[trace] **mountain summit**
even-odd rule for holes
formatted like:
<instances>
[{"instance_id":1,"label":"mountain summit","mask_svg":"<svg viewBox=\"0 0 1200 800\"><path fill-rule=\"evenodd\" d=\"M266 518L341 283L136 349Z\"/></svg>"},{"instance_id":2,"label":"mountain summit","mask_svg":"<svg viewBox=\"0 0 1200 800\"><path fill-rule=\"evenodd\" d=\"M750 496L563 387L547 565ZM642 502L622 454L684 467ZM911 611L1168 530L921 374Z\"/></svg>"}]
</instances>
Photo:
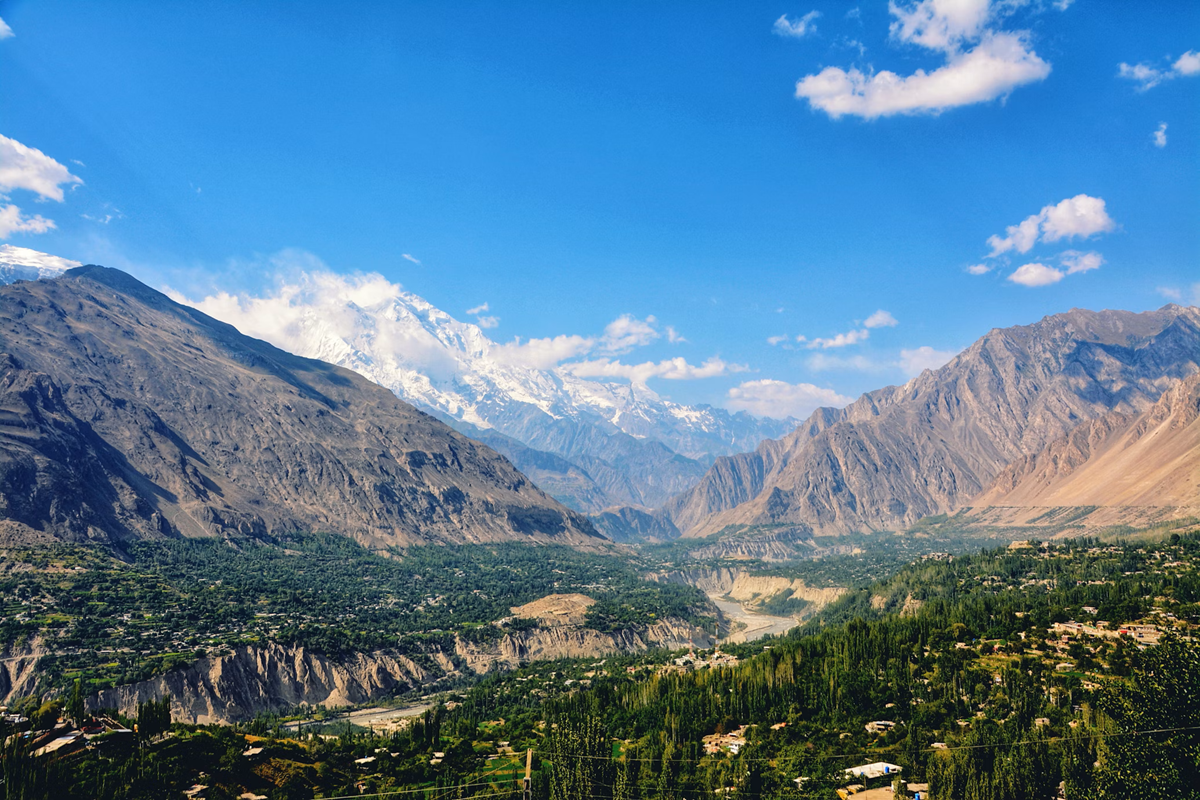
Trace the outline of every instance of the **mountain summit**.
<instances>
[{"instance_id":1,"label":"mountain summit","mask_svg":"<svg viewBox=\"0 0 1200 800\"><path fill-rule=\"evenodd\" d=\"M331 532L348 536L367 546L518 540L586 544L602 542L588 521L549 498L495 451L463 436L352 371L285 352L172 300L117 270L88 266L68 270L58 279L20 282L0 288L0 536L7 539L60 538L118 543L129 538L165 536L272 535L297 531Z\"/></svg>"}]
</instances>

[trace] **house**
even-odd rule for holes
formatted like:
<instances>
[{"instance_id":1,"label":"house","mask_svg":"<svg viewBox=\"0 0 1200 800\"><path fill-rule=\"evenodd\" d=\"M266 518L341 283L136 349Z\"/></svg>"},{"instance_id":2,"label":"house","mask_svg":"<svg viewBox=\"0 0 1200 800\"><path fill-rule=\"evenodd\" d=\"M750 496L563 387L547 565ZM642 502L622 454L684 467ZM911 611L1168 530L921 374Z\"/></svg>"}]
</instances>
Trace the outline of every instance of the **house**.
<instances>
[{"instance_id":1,"label":"house","mask_svg":"<svg viewBox=\"0 0 1200 800\"><path fill-rule=\"evenodd\" d=\"M357 759L353 762L362 770L367 770L372 769L377 759L376 755Z\"/></svg>"},{"instance_id":2,"label":"house","mask_svg":"<svg viewBox=\"0 0 1200 800\"><path fill-rule=\"evenodd\" d=\"M197 784L193 784L190 788L183 791L184 796L193 800L203 800L204 794L208 787L207 785Z\"/></svg>"},{"instance_id":3,"label":"house","mask_svg":"<svg viewBox=\"0 0 1200 800\"><path fill-rule=\"evenodd\" d=\"M874 762L845 770L844 773L847 779L859 778L869 787L872 782L883 778L887 783L902 773L902 767L885 762Z\"/></svg>"},{"instance_id":4,"label":"house","mask_svg":"<svg viewBox=\"0 0 1200 800\"><path fill-rule=\"evenodd\" d=\"M881 734L892 730L896 725L895 721L883 720L869 722L864 726L867 732L873 734Z\"/></svg>"}]
</instances>

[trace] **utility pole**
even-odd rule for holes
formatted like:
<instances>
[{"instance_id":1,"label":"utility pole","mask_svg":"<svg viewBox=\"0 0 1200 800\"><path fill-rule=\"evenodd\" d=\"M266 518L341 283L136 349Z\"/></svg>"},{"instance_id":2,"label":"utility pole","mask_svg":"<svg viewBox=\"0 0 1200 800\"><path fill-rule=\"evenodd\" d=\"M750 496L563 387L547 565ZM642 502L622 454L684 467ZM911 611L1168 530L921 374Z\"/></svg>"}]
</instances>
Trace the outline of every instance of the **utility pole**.
<instances>
[{"instance_id":1,"label":"utility pole","mask_svg":"<svg viewBox=\"0 0 1200 800\"><path fill-rule=\"evenodd\" d=\"M532 800L531 772L532 766L532 750L530 747L527 751L525 774L523 782L523 795L522 800Z\"/></svg>"}]
</instances>

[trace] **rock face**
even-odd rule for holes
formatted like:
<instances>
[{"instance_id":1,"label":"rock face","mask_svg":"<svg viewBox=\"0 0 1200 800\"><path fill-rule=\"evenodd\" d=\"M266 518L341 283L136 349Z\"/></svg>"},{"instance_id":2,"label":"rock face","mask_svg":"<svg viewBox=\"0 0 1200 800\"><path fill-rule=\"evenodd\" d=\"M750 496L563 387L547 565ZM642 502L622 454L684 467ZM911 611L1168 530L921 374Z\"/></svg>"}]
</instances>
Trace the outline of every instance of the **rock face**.
<instances>
[{"instance_id":1,"label":"rock face","mask_svg":"<svg viewBox=\"0 0 1200 800\"><path fill-rule=\"evenodd\" d=\"M271 644L240 648L230 655L201 658L191 665L145 681L105 690L87 699L88 708L116 708L126 715L136 714L137 703L172 696L172 719L183 722L206 724L249 720L259 713L278 711L302 704L330 707L353 705L419 685L430 679L429 673L407 657L384 653L356 654L340 662L299 648Z\"/></svg>"},{"instance_id":2,"label":"rock face","mask_svg":"<svg viewBox=\"0 0 1200 800\"><path fill-rule=\"evenodd\" d=\"M1032 325L991 331L941 369L926 372L902 386L870 392L843 410L821 409L783 440L763 442L754 452L717 460L699 484L671 501L659 512L688 536L703 536L733 524L808 523L817 534L906 526L927 515L950 511L976 496L1010 463L1038 452L1082 422L1114 411L1133 415L1148 409L1171 384L1200 370L1200 309L1171 305L1146 313L1075 310L1046 318Z\"/></svg>"},{"instance_id":3,"label":"rock face","mask_svg":"<svg viewBox=\"0 0 1200 800\"><path fill-rule=\"evenodd\" d=\"M228 723L248 720L261 713L282 711L300 705L338 707L364 703L416 688L443 676L459 672L460 665L474 673L513 668L534 660L591 657L641 652L654 648L712 647L714 640L708 633L681 620L665 619L651 626L608 633L572 626L537 629L507 635L488 646L456 639L453 653L433 652L426 661L433 665L424 668L406 655L388 652L357 653L338 660L301 648L272 644L242 647L228 655L210 656L155 678L102 691L86 700L89 708L116 708L126 715L136 715L137 704L171 695L173 720L198 724ZM24 683L8 691L11 696L31 695L36 678L36 654L28 664L22 659Z\"/></svg>"},{"instance_id":4,"label":"rock face","mask_svg":"<svg viewBox=\"0 0 1200 800\"><path fill-rule=\"evenodd\" d=\"M459 434L352 371L288 354L171 300L119 271L92 266L68 270L61 278L0 287L0 514L7 538L49 534L66 540L117 543L130 538L168 536L259 535L322 530L349 536L368 547L518 540L590 545L603 541L587 520L552 500L496 452Z\"/></svg>"},{"instance_id":5,"label":"rock face","mask_svg":"<svg viewBox=\"0 0 1200 800\"><path fill-rule=\"evenodd\" d=\"M0 702L7 703L16 698L34 696L40 674L37 668L38 662L46 652L37 641L17 648L9 642L0 652Z\"/></svg>"},{"instance_id":6,"label":"rock face","mask_svg":"<svg viewBox=\"0 0 1200 800\"><path fill-rule=\"evenodd\" d=\"M984 492L970 502L973 507L1045 508L1062 507L1173 507L1182 512L1200 511L1200 374L1195 374L1167 390L1153 406L1139 414L1114 412L1081 424L1034 455L1018 459L1002 471Z\"/></svg>"},{"instance_id":7,"label":"rock face","mask_svg":"<svg viewBox=\"0 0 1200 800\"><path fill-rule=\"evenodd\" d=\"M672 649L712 647L716 642L715 638L704 630L678 619L668 618L649 626L628 628L609 633L570 625L562 625L506 635L497 643L482 645L458 640L456 652L473 672L482 673L498 668L512 668L531 661L604 656L621 653L638 653L657 648Z\"/></svg>"}]
</instances>

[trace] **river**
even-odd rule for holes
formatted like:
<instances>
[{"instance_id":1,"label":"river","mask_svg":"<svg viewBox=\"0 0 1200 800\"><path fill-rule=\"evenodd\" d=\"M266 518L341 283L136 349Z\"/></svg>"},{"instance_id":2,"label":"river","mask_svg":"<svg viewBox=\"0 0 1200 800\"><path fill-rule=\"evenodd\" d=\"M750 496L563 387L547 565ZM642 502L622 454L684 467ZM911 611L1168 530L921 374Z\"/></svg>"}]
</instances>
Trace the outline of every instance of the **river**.
<instances>
[{"instance_id":1,"label":"river","mask_svg":"<svg viewBox=\"0 0 1200 800\"><path fill-rule=\"evenodd\" d=\"M767 635L780 635L799 624L794 618L773 616L748 610L738 603L710 595L708 596L729 621L743 623L745 627L734 631L722 641L732 643L739 643L753 641Z\"/></svg>"}]
</instances>

